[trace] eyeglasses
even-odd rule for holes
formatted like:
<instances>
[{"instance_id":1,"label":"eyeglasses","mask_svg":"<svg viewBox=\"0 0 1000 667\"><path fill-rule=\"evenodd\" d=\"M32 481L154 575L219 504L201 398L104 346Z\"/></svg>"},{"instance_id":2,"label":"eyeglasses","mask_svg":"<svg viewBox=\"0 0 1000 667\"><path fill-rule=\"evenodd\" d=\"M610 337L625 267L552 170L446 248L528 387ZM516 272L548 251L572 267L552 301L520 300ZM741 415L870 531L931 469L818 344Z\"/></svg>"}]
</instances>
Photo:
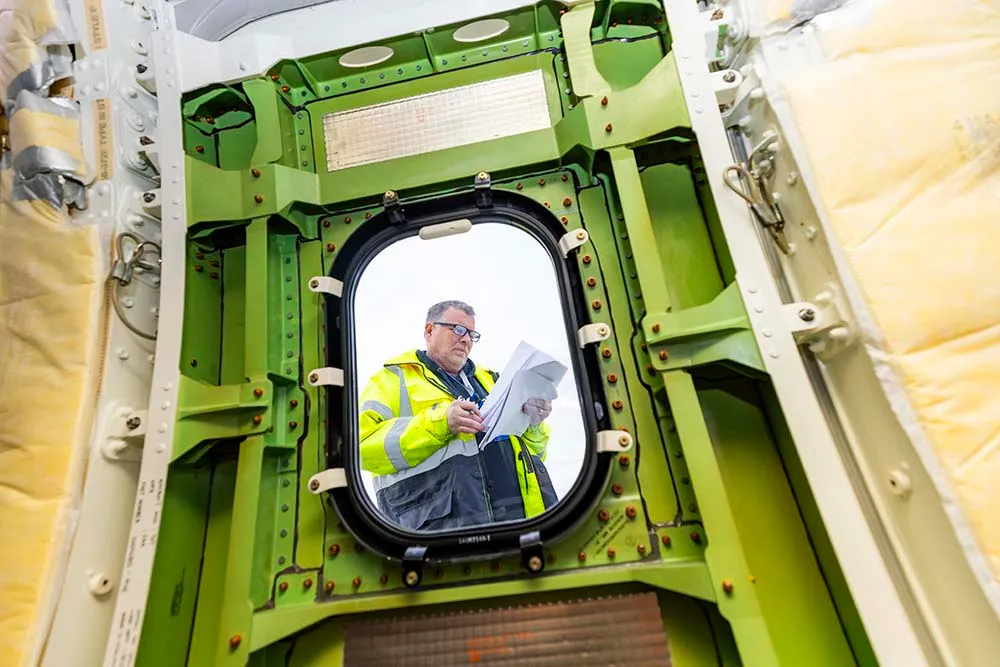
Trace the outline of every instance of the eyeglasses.
<instances>
[{"instance_id":1,"label":"eyeglasses","mask_svg":"<svg viewBox=\"0 0 1000 667\"><path fill-rule=\"evenodd\" d=\"M469 329L463 325L459 324L443 322L434 322L433 324L445 327L451 329L456 336L460 338L468 334L471 341L474 343L479 341L481 337L480 333L474 330Z\"/></svg>"}]
</instances>

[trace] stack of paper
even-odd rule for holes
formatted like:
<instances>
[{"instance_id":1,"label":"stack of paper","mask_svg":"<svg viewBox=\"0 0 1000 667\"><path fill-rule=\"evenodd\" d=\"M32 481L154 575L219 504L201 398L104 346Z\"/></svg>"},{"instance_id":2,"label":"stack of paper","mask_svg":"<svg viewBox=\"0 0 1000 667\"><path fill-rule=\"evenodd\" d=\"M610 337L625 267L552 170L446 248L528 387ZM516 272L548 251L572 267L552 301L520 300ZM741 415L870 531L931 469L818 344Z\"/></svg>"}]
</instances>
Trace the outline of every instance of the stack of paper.
<instances>
[{"instance_id":1,"label":"stack of paper","mask_svg":"<svg viewBox=\"0 0 1000 667\"><path fill-rule=\"evenodd\" d=\"M522 341L515 350L481 409L484 426L483 436L479 441L482 448L495 438L507 435L519 436L529 427L529 416L522 411L523 404L530 399L542 399L551 401L557 398L557 387L567 370L565 366L547 354Z\"/></svg>"}]
</instances>

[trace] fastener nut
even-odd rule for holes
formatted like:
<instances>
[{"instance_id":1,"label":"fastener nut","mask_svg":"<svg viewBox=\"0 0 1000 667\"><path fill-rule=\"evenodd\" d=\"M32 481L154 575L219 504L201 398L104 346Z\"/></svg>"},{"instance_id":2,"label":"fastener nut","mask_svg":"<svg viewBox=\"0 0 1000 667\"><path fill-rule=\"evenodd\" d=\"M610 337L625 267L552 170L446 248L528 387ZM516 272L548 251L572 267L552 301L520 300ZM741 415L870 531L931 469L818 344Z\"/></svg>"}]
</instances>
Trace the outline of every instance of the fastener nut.
<instances>
[{"instance_id":1,"label":"fastener nut","mask_svg":"<svg viewBox=\"0 0 1000 667\"><path fill-rule=\"evenodd\" d=\"M283 593L287 591L288 587L288 583L286 582L281 582L279 585L279 592Z\"/></svg>"},{"instance_id":2,"label":"fastener nut","mask_svg":"<svg viewBox=\"0 0 1000 667\"><path fill-rule=\"evenodd\" d=\"M241 645L242 641L242 637L238 634L237 634L230 637L229 642L229 646L231 650L235 650Z\"/></svg>"},{"instance_id":3,"label":"fastener nut","mask_svg":"<svg viewBox=\"0 0 1000 667\"><path fill-rule=\"evenodd\" d=\"M254 196L254 200L257 204L261 204L264 200L263 196L259 194L258 194Z\"/></svg>"},{"instance_id":4,"label":"fastener nut","mask_svg":"<svg viewBox=\"0 0 1000 667\"><path fill-rule=\"evenodd\" d=\"M593 258L589 255L584 255L582 258L583 263L586 264L590 264Z\"/></svg>"},{"instance_id":5,"label":"fastener nut","mask_svg":"<svg viewBox=\"0 0 1000 667\"><path fill-rule=\"evenodd\" d=\"M325 582L324 587L325 592L329 594L333 592L335 588L335 582L333 581L329 581Z\"/></svg>"},{"instance_id":6,"label":"fastener nut","mask_svg":"<svg viewBox=\"0 0 1000 667\"><path fill-rule=\"evenodd\" d=\"M542 570L543 564L542 559L538 556L531 556L528 561L528 569L533 572L538 572Z\"/></svg>"},{"instance_id":7,"label":"fastener nut","mask_svg":"<svg viewBox=\"0 0 1000 667\"><path fill-rule=\"evenodd\" d=\"M339 554L340 550L339 544L333 544L328 547L328 553L330 557L335 557Z\"/></svg>"},{"instance_id":8,"label":"fastener nut","mask_svg":"<svg viewBox=\"0 0 1000 667\"><path fill-rule=\"evenodd\" d=\"M623 409L623 402L620 400L614 400L612 403L612 407L616 410L620 410Z\"/></svg>"},{"instance_id":9,"label":"fastener nut","mask_svg":"<svg viewBox=\"0 0 1000 667\"><path fill-rule=\"evenodd\" d=\"M262 397L264 393L262 389L256 387L253 391L254 396L258 398Z\"/></svg>"},{"instance_id":10,"label":"fastener nut","mask_svg":"<svg viewBox=\"0 0 1000 667\"><path fill-rule=\"evenodd\" d=\"M610 359L612 356L612 351L608 348L604 348L602 351L602 357L606 359Z\"/></svg>"},{"instance_id":11,"label":"fastener nut","mask_svg":"<svg viewBox=\"0 0 1000 667\"><path fill-rule=\"evenodd\" d=\"M318 480L314 479L309 482L309 486L310 490L315 492L316 491L320 488L320 483Z\"/></svg>"},{"instance_id":12,"label":"fastener nut","mask_svg":"<svg viewBox=\"0 0 1000 667\"><path fill-rule=\"evenodd\" d=\"M572 204L572 199L568 197L563 199L563 206L568 207Z\"/></svg>"},{"instance_id":13,"label":"fastener nut","mask_svg":"<svg viewBox=\"0 0 1000 667\"><path fill-rule=\"evenodd\" d=\"M254 425L259 425L262 423L263 419L261 415L254 415L253 420L252 420Z\"/></svg>"},{"instance_id":14,"label":"fastener nut","mask_svg":"<svg viewBox=\"0 0 1000 667\"><path fill-rule=\"evenodd\" d=\"M623 488L621 484L617 483L613 484L612 489L613 494L617 496L621 496L623 492Z\"/></svg>"},{"instance_id":15,"label":"fastener nut","mask_svg":"<svg viewBox=\"0 0 1000 667\"><path fill-rule=\"evenodd\" d=\"M610 384L614 384L616 383L618 379L616 375L612 373L613 374L608 374L607 379L607 380Z\"/></svg>"},{"instance_id":16,"label":"fastener nut","mask_svg":"<svg viewBox=\"0 0 1000 667\"><path fill-rule=\"evenodd\" d=\"M586 283L589 287L593 287L596 286L597 282L596 278L592 277L591 277L587 279Z\"/></svg>"},{"instance_id":17,"label":"fastener nut","mask_svg":"<svg viewBox=\"0 0 1000 667\"><path fill-rule=\"evenodd\" d=\"M626 516L630 519L634 519L637 515L637 511L635 506L630 505L626 507Z\"/></svg>"},{"instance_id":18,"label":"fastener nut","mask_svg":"<svg viewBox=\"0 0 1000 667\"><path fill-rule=\"evenodd\" d=\"M619 463L622 468L627 468L630 463L630 458L626 455L620 455L619 458Z\"/></svg>"},{"instance_id":19,"label":"fastener nut","mask_svg":"<svg viewBox=\"0 0 1000 667\"><path fill-rule=\"evenodd\" d=\"M733 583L728 579L722 581L722 588L724 592L728 595L732 595L734 587Z\"/></svg>"},{"instance_id":20,"label":"fastener nut","mask_svg":"<svg viewBox=\"0 0 1000 667\"><path fill-rule=\"evenodd\" d=\"M359 588L361 586L362 582L362 581L361 577L355 577L352 582L352 586L355 588Z\"/></svg>"},{"instance_id":21,"label":"fastener nut","mask_svg":"<svg viewBox=\"0 0 1000 667\"><path fill-rule=\"evenodd\" d=\"M404 583L408 586L412 587L418 584L420 579L419 574L415 571L412 570L407 572L404 577Z\"/></svg>"},{"instance_id":22,"label":"fastener nut","mask_svg":"<svg viewBox=\"0 0 1000 667\"><path fill-rule=\"evenodd\" d=\"M303 581L303 585L304 589L308 590L312 588L313 582L311 578L308 578Z\"/></svg>"},{"instance_id":23,"label":"fastener nut","mask_svg":"<svg viewBox=\"0 0 1000 667\"><path fill-rule=\"evenodd\" d=\"M603 522L605 522L609 520L609 514L607 510L601 509L598 514L598 519Z\"/></svg>"}]
</instances>

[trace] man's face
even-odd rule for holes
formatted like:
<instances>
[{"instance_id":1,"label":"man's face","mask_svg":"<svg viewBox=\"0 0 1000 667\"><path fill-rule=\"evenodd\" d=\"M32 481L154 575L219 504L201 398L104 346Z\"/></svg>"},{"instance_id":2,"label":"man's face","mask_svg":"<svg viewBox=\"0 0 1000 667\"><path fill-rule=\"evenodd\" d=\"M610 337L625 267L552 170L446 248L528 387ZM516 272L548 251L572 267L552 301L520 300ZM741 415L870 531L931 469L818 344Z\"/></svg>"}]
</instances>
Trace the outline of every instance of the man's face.
<instances>
[{"instance_id":1,"label":"man's face","mask_svg":"<svg viewBox=\"0 0 1000 667\"><path fill-rule=\"evenodd\" d=\"M473 344L468 334L458 337L451 328L430 323L425 323L425 337L428 355L447 372L454 374L458 373L464 366L471 350ZM475 318L460 310L455 308L450 308L436 321L452 324L460 324L471 330L475 330Z\"/></svg>"}]
</instances>

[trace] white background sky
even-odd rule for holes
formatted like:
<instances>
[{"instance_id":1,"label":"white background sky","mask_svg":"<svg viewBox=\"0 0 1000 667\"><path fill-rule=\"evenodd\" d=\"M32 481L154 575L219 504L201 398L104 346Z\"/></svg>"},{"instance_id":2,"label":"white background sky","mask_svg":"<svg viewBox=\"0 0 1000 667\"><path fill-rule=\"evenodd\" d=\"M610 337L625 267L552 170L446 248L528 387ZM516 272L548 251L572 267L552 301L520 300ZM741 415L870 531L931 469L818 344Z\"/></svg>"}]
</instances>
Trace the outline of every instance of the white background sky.
<instances>
[{"instance_id":1,"label":"white background sky","mask_svg":"<svg viewBox=\"0 0 1000 667\"><path fill-rule=\"evenodd\" d=\"M360 278L355 297L356 348L360 396L368 379L389 359L410 349L424 349L423 328L427 310L433 303L453 299L464 301L476 310L476 328L483 336L473 347L470 357L478 366L501 372L514 350L522 340L551 355L569 369L557 389L559 396L547 421L552 431L545 463L560 499L564 497L578 476L582 463L585 444L582 418L554 268L546 251L533 237L514 227L495 223L476 224L468 233L431 240L413 237L392 244L373 259ZM370 484L370 474L362 472L370 496L375 499Z\"/></svg>"}]
</instances>

